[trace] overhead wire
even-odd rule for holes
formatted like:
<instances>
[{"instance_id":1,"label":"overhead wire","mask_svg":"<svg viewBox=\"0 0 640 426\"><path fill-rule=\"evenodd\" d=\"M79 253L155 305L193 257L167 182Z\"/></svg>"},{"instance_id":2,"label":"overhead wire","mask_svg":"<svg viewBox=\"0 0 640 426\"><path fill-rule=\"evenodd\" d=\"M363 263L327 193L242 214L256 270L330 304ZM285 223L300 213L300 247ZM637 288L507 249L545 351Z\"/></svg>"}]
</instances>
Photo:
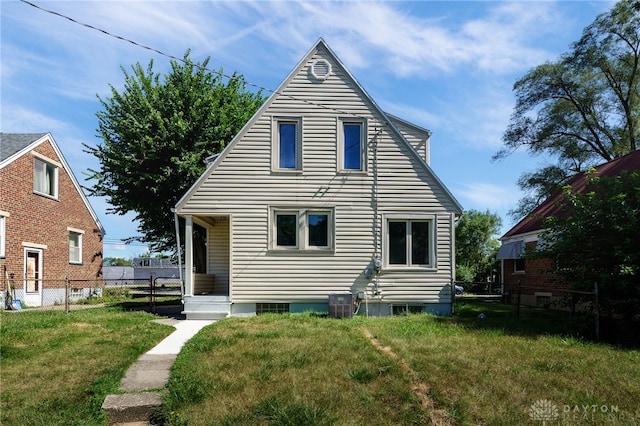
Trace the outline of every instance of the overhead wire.
<instances>
[{"instance_id":1,"label":"overhead wire","mask_svg":"<svg viewBox=\"0 0 640 426\"><path fill-rule=\"evenodd\" d=\"M224 72L210 69L202 65L193 63L184 59L162 51L156 48L137 42L133 40L113 33L104 29L78 20L62 13L41 6L28 0L19 0L22 2L41 11L60 17L73 23L101 33L105 35L133 45L187 65L192 65L209 72L214 73L229 80L237 78L232 75L225 74ZM267 92L281 96L313 106L337 112L341 114L348 115L363 119L366 118L357 114L314 102L307 99L300 98L244 80L246 84L259 90Z\"/></svg>"}]
</instances>

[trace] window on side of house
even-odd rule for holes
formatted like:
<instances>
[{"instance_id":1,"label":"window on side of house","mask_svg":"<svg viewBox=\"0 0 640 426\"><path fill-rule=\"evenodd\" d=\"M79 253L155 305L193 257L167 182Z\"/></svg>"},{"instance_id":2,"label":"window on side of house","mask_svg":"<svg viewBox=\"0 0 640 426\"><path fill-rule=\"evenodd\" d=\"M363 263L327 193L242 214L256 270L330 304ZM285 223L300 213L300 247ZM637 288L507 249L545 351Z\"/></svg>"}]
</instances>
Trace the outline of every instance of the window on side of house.
<instances>
[{"instance_id":1,"label":"window on side of house","mask_svg":"<svg viewBox=\"0 0 640 426\"><path fill-rule=\"evenodd\" d=\"M53 198L58 198L58 167L39 158L34 158L34 192Z\"/></svg>"},{"instance_id":2,"label":"window on side of house","mask_svg":"<svg viewBox=\"0 0 640 426\"><path fill-rule=\"evenodd\" d=\"M76 264L82 264L82 243L83 231L72 229L68 229L69 233L69 263Z\"/></svg>"},{"instance_id":3,"label":"window on side of house","mask_svg":"<svg viewBox=\"0 0 640 426\"><path fill-rule=\"evenodd\" d=\"M290 307L289 303L256 303L256 315L259 315L267 313L279 313L277 314L287 313L290 311Z\"/></svg>"},{"instance_id":4,"label":"window on side of house","mask_svg":"<svg viewBox=\"0 0 640 426\"><path fill-rule=\"evenodd\" d=\"M306 218L308 234L307 243L308 247L323 248L329 248L330 244L329 231L329 221L331 216L329 212L307 212Z\"/></svg>"},{"instance_id":5,"label":"window on side of house","mask_svg":"<svg viewBox=\"0 0 640 426\"><path fill-rule=\"evenodd\" d=\"M277 208L271 208L272 223L272 233L270 249L275 250L320 251L325 251L332 250L334 238L333 234L334 228L333 209Z\"/></svg>"},{"instance_id":6,"label":"window on side of house","mask_svg":"<svg viewBox=\"0 0 640 426\"><path fill-rule=\"evenodd\" d=\"M434 229L433 230L434 219L425 217L405 218L397 217L399 218L387 218L386 222L385 245L386 246L385 255L386 265L391 268L405 267L412 268L431 268L435 267L435 258Z\"/></svg>"},{"instance_id":7,"label":"window on side of house","mask_svg":"<svg viewBox=\"0 0 640 426\"><path fill-rule=\"evenodd\" d=\"M522 257L520 257L514 260L514 272L525 272L525 259Z\"/></svg>"},{"instance_id":8,"label":"window on side of house","mask_svg":"<svg viewBox=\"0 0 640 426\"><path fill-rule=\"evenodd\" d=\"M357 120L345 119L340 121L339 141L338 154L339 171L362 171L366 170L366 124L364 120Z\"/></svg>"},{"instance_id":9,"label":"window on side of house","mask_svg":"<svg viewBox=\"0 0 640 426\"><path fill-rule=\"evenodd\" d=\"M277 171L298 171L302 170L302 144L301 119L297 118L276 118L273 123L272 146L273 157L272 162L272 168Z\"/></svg>"},{"instance_id":10,"label":"window on side of house","mask_svg":"<svg viewBox=\"0 0 640 426\"><path fill-rule=\"evenodd\" d=\"M298 212L283 211L281 212L276 212L275 214L276 246L280 248L299 248L298 239Z\"/></svg>"},{"instance_id":11,"label":"window on side of house","mask_svg":"<svg viewBox=\"0 0 640 426\"><path fill-rule=\"evenodd\" d=\"M4 258L5 256L6 231L6 218L8 215L7 213L0 211L0 258Z\"/></svg>"}]
</instances>

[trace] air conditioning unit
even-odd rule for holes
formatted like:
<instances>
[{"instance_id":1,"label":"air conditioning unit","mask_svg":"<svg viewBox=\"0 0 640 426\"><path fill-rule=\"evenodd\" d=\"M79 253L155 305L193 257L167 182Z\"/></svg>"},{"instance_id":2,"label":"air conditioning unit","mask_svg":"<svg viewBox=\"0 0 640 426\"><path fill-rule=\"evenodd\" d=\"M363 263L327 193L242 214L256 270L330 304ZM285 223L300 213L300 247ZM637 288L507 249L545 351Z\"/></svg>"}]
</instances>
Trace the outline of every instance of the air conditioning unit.
<instances>
[{"instance_id":1,"label":"air conditioning unit","mask_svg":"<svg viewBox=\"0 0 640 426\"><path fill-rule=\"evenodd\" d=\"M333 293L329 295L329 318L351 318L353 314L353 295L350 293Z\"/></svg>"}]
</instances>

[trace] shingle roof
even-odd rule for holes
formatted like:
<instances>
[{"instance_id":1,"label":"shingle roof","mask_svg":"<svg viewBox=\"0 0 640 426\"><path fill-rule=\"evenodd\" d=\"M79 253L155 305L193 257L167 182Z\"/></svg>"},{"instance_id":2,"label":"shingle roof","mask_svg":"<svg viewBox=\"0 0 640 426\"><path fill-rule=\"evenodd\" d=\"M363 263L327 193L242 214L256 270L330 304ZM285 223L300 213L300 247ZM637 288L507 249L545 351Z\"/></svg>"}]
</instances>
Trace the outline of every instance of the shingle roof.
<instances>
[{"instance_id":1,"label":"shingle roof","mask_svg":"<svg viewBox=\"0 0 640 426\"><path fill-rule=\"evenodd\" d=\"M556 191L526 217L504 234L502 238L506 238L536 231L543 229L543 218L554 215L557 215L560 211L559 200L562 195L562 191ZM623 171L629 171L640 170L640 150L637 150L596 167L597 175L603 177L612 177L617 176ZM586 179L585 174L581 173L572 177L567 183L577 192L581 192L585 189Z\"/></svg>"},{"instance_id":2,"label":"shingle roof","mask_svg":"<svg viewBox=\"0 0 640 426\"><path fill-rule=\"evenodd\" d=\"M27 147L32 143L46 135L48 133L0 133L0 163L14 154Z\"/></svg>"}]
</instances>

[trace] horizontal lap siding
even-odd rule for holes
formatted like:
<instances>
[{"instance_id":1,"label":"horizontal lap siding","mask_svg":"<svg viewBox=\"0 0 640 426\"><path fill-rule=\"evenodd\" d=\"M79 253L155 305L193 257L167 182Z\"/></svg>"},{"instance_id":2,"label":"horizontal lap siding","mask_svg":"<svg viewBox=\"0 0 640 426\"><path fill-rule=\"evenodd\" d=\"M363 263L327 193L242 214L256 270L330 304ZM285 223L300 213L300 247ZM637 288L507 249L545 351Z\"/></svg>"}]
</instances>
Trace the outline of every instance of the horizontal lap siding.
<instances>
[{"instance_id":1,"label":"horizontal lap siding","mask_svg":"<svg viewBox=\"0 0 640 426\"><path fill-rule=\"evenodd\" d=\"M438 213L438 271L426 273L383 273L379 280L384 293L390 300L409 300L436 301L449 279L450 251L449 233L451 207L442 192L431 189L435 184L406 146L399 142L371 111L375 111L344 76L337 64L332 63L333 73L325 82L309 84L306 65L218 164L215 170L181 208L180 213L199 215L232 214L231 231L232 256L231 277L231 298L236 303L326 300L330 292L349 292L364 288L369 281L364 278L364 271L369 267L374 254L372 186L374 182L372 152L369 156L367 174L341 174L336 172L337 154L337 133L340 118L350 117L347 112L367 117L369 141L374 137L376 129L383 129L379 139L379 213L389 212ZM268 230L269 206L332 207L335 213L335 241L333 254L269 252ZM303 172L299 174L271 173L271 124L273 117L303 117ZM287 95L323 104L341 111L327 109L291 98Z\"/></svg>"}]
</instances>

